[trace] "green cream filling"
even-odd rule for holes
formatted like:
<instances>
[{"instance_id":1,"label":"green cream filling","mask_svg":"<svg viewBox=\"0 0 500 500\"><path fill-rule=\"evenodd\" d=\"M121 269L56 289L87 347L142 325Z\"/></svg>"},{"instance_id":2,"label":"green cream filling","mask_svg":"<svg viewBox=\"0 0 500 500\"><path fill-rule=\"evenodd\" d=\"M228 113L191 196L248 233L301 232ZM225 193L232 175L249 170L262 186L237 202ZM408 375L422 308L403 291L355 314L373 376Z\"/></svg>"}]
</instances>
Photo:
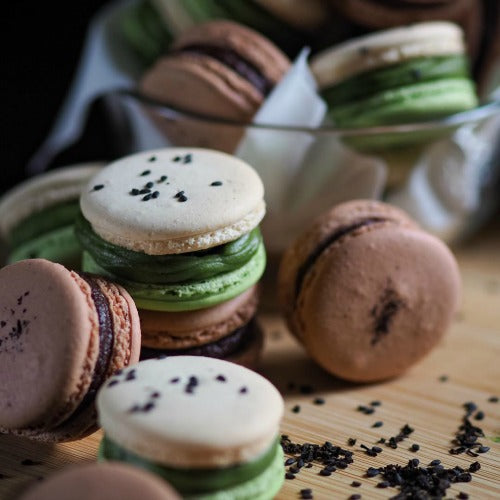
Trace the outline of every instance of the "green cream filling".
<instances>
[{"instance_id":1,"label":"green cream filling","mask_svg":"<svg viewBox=\"0 0 500 500\"><path fill-rule=\"evenodd\" d=\"M9 237L9 244L13 249L28 242L33 239L62 227L67 226L73 223L79 212L79 204L77 200L61 203L46 208L29 216L16 225L10 232Z\"/></svg>"},{"instance_id":2,"label":"green cream filling","mask_svg":"<svg viewBox=\"0 0 500 500\"><path fill-rule=\"evenodd\" d=\"M109 274L128 281L158 285L174 285L196 283L239 269L251 260L257 253L262 241L261 231L257 228L234 241L202 251L171 255L148 255L144 253L136 252L107 242L95 233L86 219L81 214L76 221L75 230L83 248L89 253L97 264Z\"/></svg>"},{"instance_id":3,"label":"green cream filling","mask_svg":"<svg viewBox=\"0 0 500 500\"><path fill-rule=\"evenodd\" d=\"M32 258L42 258L59 263L73 269L79 269L81 264L82 249L74 233L74 225L70 225L56 229L31 240L17 247L10 252L8 258L9 263Z\"/></svg>"},{"instance_id":4,"label":"green cream filling","mask_svg":"<svg viewBox=\"0 0 500 500\"><path fill-rule=\"evenodd\" d=\"M277 457L280 457L280 464L283 469L281 446L278 441L273 442L272 446L256 459L250 462L229 467L214 469L185 469L168 467L141 457L132 452L125 449L105 436L100 443L98 460L103 461L119 461L129 463L142 468L157 475L166 480L183 495L209 494L237 486L245 483L259 476L275 462Z\"/></svg>"},{"instance_id":5,"label":"green cream filling","mask_svg":"<svg viewBox=\"0 0 500 500\"><path fill-rule=\"evenodd\" d=\"M342 105L335 106L330 109L330 114L337 126L342 127L357 128L408 123L438 119L476 107L478 103L474 85L470 80L463 78L456 78L425 82L384 91L367 98Z\"/></svg>"},{"instance_id":6,"label":"green cream filling","mask_svg":"<svg viewBox=\"0 0 500 500\"><path fill-rule=\"evenodd\" d=\"M413 59L390 66L361 73L335 85L322 90L321 94L331 108L368 97L384 91L418 83L432 81L444 78L469 78L469 68L467 58L463 55L450 55L438 57L425 57Z\"/></svg>"},{"instance_id":7,"label":"green cream filling","mask_svg":"<svg viewBox=\"0 0 500 500\"><path fill-rule=\"evenodd\" d=\"M266 261L266 256L263 244L261 242L255 255L239 269L201 281L187 284L169 285L158 285L141 283L125 280L108 272L97 264L88 252L83 252L82 267L84 271L108 277L125 287L133 298L137 306L142 309L164 311L179 311L194 310L212 306L230 299L242 293L258 281L264 272Z\"/></svg>"}]
</instances>

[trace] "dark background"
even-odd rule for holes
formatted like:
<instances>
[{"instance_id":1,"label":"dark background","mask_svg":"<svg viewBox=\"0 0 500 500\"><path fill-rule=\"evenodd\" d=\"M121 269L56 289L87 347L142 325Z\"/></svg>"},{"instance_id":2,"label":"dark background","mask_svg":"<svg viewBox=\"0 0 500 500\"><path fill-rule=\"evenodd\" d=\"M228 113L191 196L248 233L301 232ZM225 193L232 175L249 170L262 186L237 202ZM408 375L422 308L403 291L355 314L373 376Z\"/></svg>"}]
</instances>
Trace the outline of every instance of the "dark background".
<instances>
[{"instance_id":1,"label":"dark background","mask_svg":"<svg viewBox=\"0 0 500 500\"><path fill-rule=\"evenodd\" d=\"M102 0L79 0L68 2L44 2L36 0L17 0L4 3L0 30L2 41L2 71L1 80L3 101L0 116L0 192L4 191L23 178L26 163L48 134L66 95L78 64L88 25L91 19L100 8L109 2ZM54 160L54 165L99 158L102 148L102 141L97 142L95 138L100 134L100 116L99 105L91 113L92 133L86 132L82 144Z\"/></svg>"}]
</instances>

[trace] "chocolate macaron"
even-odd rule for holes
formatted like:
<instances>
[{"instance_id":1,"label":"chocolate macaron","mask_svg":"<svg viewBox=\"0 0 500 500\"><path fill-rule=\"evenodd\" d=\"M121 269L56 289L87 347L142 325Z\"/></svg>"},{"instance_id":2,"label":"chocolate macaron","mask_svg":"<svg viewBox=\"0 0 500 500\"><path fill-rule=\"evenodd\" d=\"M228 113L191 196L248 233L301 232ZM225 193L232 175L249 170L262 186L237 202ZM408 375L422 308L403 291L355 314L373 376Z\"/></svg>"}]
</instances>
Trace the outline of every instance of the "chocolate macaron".
<instances>
[{"instance_id":1,"label":"chocolate macaron","mask_svg":"<svg viewBox=\"0 0 500 500\"><path fill-rule=\"evenodd\" d=\"M82 214L75 227L84 249L83 268L87 271L105 276L125 287L133 297L139 309L142 329L143 358L179 354L196 354L240 361L247 366L256 362L262 343L262 334L254 320L258 298L257 284L264 271L266 260L265 250L258 226L265 214L264 189L258 174L247 164L235 157L217 151L202 149L167 148L139 153L114 161L91 179L81 198ZM104 188L95 191L95 184Z\"/></svg>"},{"instance_id":2,"label":"chocolate macaron","mask_svg":"<svg viewBox=\"0 0 500 500\"><path fill-rule=\"evenodd\" d=\"M181 498L173 488L165 481L136 467L122 463L115 463L97 464L93 463L80 466L70 466L57 473L52 475L42 482L28 489L19 500L60 500L70 498L74 500L181 500Z\"/></svg>"},{"instance_id":3,"label":"chocolate macaron","mask_svg":"<svg viewBox=\"0 0 500 500\"><path fill-rule=\"evenodd\" d=\"M166 480L186 499L208 499L272 500L284 482L283 452L279 440L279 427L283 412L283 400L277 389L266 379L255 372L235 364L211 358L195 356L181 356L157 360L143 361L114 376L99 392L97 402L100 422L104 430L104 437L100 445L99 456L100 460L128 462L154 473Z\"/></svg>"},{"instance_id":4,"label":"chocolate macaron","mask_svg":"<svg viewBox=\"0 0 500 500\"><path fill-rule=\"evenodd\" d=\"M365 200L354 200L336 206L322 215L291 246L284 254L279 271L279 299L290 330L300 341L314 360L332 374L351 381L366 382L384 380L401 374L431 351L441 340L458 308L461 286L460 276L456 261L447 246L439 239L422 230L402 211L385 203Z\"/></svg>"},{"instance_id":5,"label":"chocolate macaron","mask_svg":"<svg viewBox=\"0 0 500 500\"><path fill-rule=\"evenodd\" d=\"M214 20L196 25L182 32L171 46L170 51L160 58L142 77L140 83L140 91L148 97L186 111L242 123L250 122L266 97L290 66L287 56L269 40L258 32L237 23L225 20ZM199 120L180 117L170 120L154 115L158 125L174 146L196 146L212 148L232 153L244 131L243 127L227 126Z\"/></svg>"},{"instance_id":6,"label":"chocolate macaron","mask_svg":"<svg viewBox=\"0 0 500 500\"><path fill-rule=\"evenodd\" d=\"M129 294L121 287L98 277L70 271L61 265L42 259L28 259L0 268L0 431L45 441L67 441L82 438L98 429L94 401L99 388L114 372L138 361L140 350L140 328L137 310Z\"/></svg>"}]
</instances>

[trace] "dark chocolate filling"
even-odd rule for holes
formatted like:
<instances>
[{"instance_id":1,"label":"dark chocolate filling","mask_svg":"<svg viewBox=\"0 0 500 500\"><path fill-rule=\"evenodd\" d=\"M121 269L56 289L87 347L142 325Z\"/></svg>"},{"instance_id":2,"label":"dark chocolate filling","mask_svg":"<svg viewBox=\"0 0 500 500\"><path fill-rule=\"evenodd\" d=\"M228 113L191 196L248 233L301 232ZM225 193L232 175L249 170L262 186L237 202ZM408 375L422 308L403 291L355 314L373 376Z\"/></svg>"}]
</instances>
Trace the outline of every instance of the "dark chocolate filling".
<instances>
[{"instance_id":1,"label":"dark chocolate filling","mask_svg":"<svg viewBox=\"0 0 500 500\"><path fill-rule=\"evenodd\" d=\"M253 63L242 57L239 53L232 49L225 47L214 46L210 45L192 44L180 48L178 52L188 52L196 54L203 55L213 58L230 68L243 78L250 82L263 96L267 96L272 89L274 85Z\"/></svg>"},{"instance_id":2,"label":"dark chocolate filling","mask_svg":"<svg viewBox=\"0 0 500 500\"><path fill-rule=\"evenodd\" d=\"M355 231L360 228L381 222L386 222L387 219L375 217L363 219L350 225L342 226L333 233L318 245L299 268L297 274L295 282L295 300L297 300L300 294L305 277L309 271L324 251L331 245L339 240L343 237Z\"/></svg>"},{"instance_id":3,"label":"dark chocolate filling","mask_svg":"<svg viewBox=\"0 0 500 500\"><path fill-rule=\"evenodd\" d=\"M89 274L85 273L78 273L89 285L91 289L91 297L95 305L97 311L99 328L99 352L89 389L79 405L66 422L78 417L82 413L94 402L97 392L107 378L107 374L111 360L113 350L114 336L113 320L108 300L93 277Z\"/></svg>"},{"instance_id":4,"label":"dark chocolate filling","mask_svg":"<svg viewBox=\"0 0 500 500\"><path fill-rule=\"evenodd\" d=\"M142 347L141 352L141 360L179 355L184 355L205 356L219 359L223 359L239 352L243 351L253 342L257 335L258 329L256 321L252 319L249 323L237 329L232 333L214 342L194 347L181 349L158 349Z\"/></svg>"}]
</instances>

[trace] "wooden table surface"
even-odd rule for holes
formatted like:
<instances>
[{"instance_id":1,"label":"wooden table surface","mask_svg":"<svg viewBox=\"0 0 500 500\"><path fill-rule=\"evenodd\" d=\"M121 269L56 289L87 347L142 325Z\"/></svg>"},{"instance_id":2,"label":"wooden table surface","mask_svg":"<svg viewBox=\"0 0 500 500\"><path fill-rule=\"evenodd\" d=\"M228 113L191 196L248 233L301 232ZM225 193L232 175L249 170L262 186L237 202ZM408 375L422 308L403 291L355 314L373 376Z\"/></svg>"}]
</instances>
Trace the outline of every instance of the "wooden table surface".
<instances>
[{"instance_id":1,"label":"wooden table surface","mask_svg":"<svg viewBox=\"0 0 500 500\"><path fill-rule=\"evenodd\" d=\"M437 458L447 467L459 466L466 468L477 459L482 468L472 475L472 482L454 484L448 489L446 498L456 498L460 491L475 499L500 498L500 444L493 440L500 435L500 403L489 402L490 396L500 396L500 223L494 223L461 247L455 248L464 284L463 304L449 333L441 344L422 362L400 378L385 383L366 385L347 384L328 375L312 362L287 331L280 316L271 311L261 312L260 318L266 334L266 345L260 371L279 388L285 399L285 416L280 430L294 442L323 444L326 440L354 452L354 461L347 469L335 471L330 477L319 476L320 464L300 471L292 481L287 479L277 499L300 498L300 489L311 488L315 499L346 499L353 494L361 494L363 499L390 498L399 492L394 488L376 488L380 478L366 478L365 473L369 466L380 467L389 464L406 464L410 458L418 458L423 465ZM101 431L81 441L55 445L44 445L9 436L0 436L0 499L13 499L28 485L70 464L93 462ZM463 403L473 401L485 415L484 420L474 422L483 429L485 436L480 441L491 449L475 459L465 454L451 455L452 440L464 415ZM359 445L373 446L379 439L396 435L405 423L414 428L412 435L395 450L380 444L384 451L375 457L367 456ZM382 403L368 416L356 410L359 405L367 405L376 399ZM304 385L312 387L313 393L303 394L299 388ZM417 453L408 449L414 442L421 446ZM356 446L348 446L347 442L350 437L357 439ZM358 489L350 486L353 480L362 482ZM324 399L324 404L318 405L313 401L318 397ZM380 428L371 427L375 421L384 422ZM297 404L301 408L298 413L291 411Z\"/></svg>"}]
</instances>

